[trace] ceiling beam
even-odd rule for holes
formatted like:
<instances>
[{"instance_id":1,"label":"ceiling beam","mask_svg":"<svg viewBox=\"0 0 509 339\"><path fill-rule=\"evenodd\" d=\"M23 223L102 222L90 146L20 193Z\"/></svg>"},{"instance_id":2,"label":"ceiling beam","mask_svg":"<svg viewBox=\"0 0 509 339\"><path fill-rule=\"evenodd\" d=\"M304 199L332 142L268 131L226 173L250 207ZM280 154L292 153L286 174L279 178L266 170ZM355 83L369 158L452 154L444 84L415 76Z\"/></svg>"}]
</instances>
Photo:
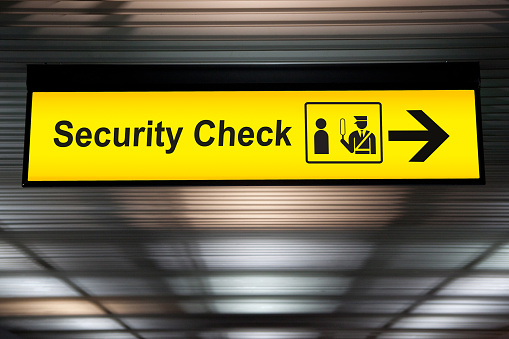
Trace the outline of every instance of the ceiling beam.
<instances>
[{"instance_id":1,"label":"ceiling beam","mask_svg":"<svg viewBox=\"0 0 509 339\"><path fill-rule=\"evenodd\" d=\"M12 334L12 333L5 330L1 328L0 329L0 338L5 339L22 339L16 335Z\"/></svg>"}]
</instances>

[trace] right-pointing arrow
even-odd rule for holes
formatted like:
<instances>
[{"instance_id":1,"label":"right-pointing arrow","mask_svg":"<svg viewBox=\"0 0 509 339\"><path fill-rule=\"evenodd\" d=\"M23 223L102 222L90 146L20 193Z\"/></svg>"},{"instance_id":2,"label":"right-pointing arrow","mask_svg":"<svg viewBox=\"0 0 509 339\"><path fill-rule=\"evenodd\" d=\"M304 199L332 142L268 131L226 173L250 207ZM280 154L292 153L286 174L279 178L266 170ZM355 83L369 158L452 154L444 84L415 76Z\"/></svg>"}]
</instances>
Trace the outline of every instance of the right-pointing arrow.
<instances>
[{"instance_id":1,"label":"right-pointing arrow","mask_svg":"<svg viewBox=\"0 0 509 339\"><path fill-rule=\"evenodd\" d=\"M421 110L406 110L410 114L424 126L427 130L413 131L389 131L389 141L428 141L410 161L411 162L423 162L450 136Z\"/></svg>"}]
</instances>

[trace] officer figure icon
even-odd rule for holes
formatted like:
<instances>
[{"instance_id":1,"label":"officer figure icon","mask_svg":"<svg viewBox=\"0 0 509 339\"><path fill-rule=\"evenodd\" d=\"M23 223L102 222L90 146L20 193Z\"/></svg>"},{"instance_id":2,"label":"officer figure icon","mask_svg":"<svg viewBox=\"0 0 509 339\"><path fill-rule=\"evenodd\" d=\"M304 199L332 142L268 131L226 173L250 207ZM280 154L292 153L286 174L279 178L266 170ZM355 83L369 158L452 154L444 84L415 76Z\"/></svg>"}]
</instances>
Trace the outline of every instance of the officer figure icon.
<instances>
[{"instance_id":1,"label":"officer figure icon","mask_svg":"<svg viewBox=\"0 0 509 339\"><path fill-rule=\"evenodd\" d=\"M315 154L329 154L329 139L327 131L322 130L326 127L326 123L325 119L321 118L316 120L316 127L320 129L314 134L314 142Z\"/></svg>"},{"instance_id":2,"label":"officer figure icon","mask_svg":"<svg viewBox=\"0 0 509 339\"><path fill-rule=\"evenodd\" d=\"M348 143L344 138L346 131L345 120L341 118L340 125L340 132L342 136L341 142L350 153L361 154L376 154L376 138L374 134L366 129L367 125L367 116L354 116L357 121L355 123L359 130L350 133Z\"/></svg>"}]
</instances>

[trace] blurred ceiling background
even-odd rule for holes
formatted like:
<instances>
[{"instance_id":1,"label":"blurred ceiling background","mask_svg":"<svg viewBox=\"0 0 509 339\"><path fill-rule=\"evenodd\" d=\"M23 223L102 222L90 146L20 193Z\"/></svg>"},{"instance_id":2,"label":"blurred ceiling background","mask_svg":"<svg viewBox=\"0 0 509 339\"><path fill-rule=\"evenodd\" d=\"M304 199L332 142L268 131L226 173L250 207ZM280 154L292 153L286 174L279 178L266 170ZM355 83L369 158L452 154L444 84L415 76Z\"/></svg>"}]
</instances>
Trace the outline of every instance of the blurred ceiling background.
<instances>
[{"instance_id":1,"label":"blurred ceiling background","mask_svg":"<svg viewBox=\"0 0 509 339\"><path fill-rule=\"evenodd\" d=\"M363 339L509 339L509 153L509 0L376 1L372 0L272 0L170 1L0 1L0 339L155 339L178 338L230 339L313 338ZM23 153L27 63L123 63L146 64L213 63L351 63L355 62L480 61L481 70L481 97L487 180L486 186L236 187L80 188L21 189L21 173Z\"/></svg>"}]
</instances>

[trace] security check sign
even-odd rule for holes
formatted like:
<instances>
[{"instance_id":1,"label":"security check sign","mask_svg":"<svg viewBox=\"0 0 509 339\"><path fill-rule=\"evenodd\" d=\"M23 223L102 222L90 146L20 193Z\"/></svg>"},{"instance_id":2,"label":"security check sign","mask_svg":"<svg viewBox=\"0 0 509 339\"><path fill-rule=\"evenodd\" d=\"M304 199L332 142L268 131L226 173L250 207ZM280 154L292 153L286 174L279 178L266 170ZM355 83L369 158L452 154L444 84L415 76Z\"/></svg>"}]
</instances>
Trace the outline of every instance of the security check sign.
<instances>
[{"instance_id":1,"label":"security check sign","mask_svg":"<svg viewBox=\"0 0 509 339\"><path fill-rule=\"evenodd\" d=\"M375 90L240 90L102 91L34 91L30 93L29 121L25 159L25 184L134 182L191 184L238 183L260 184L275 183L338 183L365 179L369 182L398 179L414 180L433 179L482 181L480 138L475 89Z\"/></svg>"}]
</instances>

